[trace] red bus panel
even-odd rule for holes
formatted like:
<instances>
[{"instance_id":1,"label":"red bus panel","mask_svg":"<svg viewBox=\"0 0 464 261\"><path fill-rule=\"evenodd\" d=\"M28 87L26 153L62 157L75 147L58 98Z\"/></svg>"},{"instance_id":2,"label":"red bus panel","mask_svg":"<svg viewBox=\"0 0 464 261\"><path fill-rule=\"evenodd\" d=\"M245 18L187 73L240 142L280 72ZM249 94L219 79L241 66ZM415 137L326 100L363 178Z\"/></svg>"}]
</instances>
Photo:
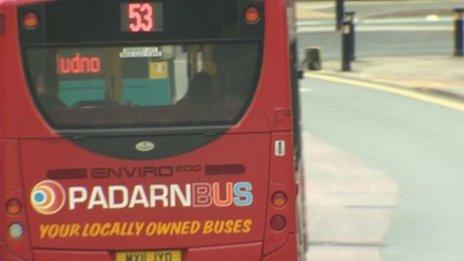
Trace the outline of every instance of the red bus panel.
<instances>
[{"instance_id":1,"label":"red bus panel","mask_svg":"<svg viewBox=\"0 0 464 261\"><path fill-rule=\"evenodd\" d=\"M254 1L180 0L144 1L131 9L129 2L108 0L50 1L28 0L0 1L0 32L4 21L4 30L0 37L0 156L0 202L2 206L14 199L21 203L21 210L16 214L0 211L0 258L6 260L119 260L138 255L171 255L183 261L206 260L297 260L296 193L294 151L295 147L288 30L286 2L281 0ZM248 7L256 8L254 15L260 15L252 24L246 21L245 12ZM281 205L271 200L277 192L289 201Z\"/></svg>"}]
</instances>

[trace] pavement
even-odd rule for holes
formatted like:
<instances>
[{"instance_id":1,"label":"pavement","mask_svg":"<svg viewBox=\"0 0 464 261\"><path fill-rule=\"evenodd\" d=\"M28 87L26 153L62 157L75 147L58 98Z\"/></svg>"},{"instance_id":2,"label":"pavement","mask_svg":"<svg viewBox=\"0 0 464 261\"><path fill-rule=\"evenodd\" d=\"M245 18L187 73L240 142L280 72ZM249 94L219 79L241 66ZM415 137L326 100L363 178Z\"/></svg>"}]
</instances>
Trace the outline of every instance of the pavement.
<instances>
[{"instance_id":1,"label":"pavement","mask_svg":"<svg viewBox=\"0 0 464 261\"><path fill-rule=\"evenodd\" d=\"M426 15L437 15L440 17L452 17L452 8L462 6L462 1L458 0L402 0L401 2L395 1L345 1L345 9L356 11L356 14L361 18L375 18L410 17ZM330 19L334 17L335 1L327 0L329 1L297 1L297 19Z\"/></svg>"},{"instance_id":2,"label":"pavement","mask_svg":"<svg viewBox=\"0 0 464 261\"><path fill-rule=\"evenodd\" d=\"M391 224L392 214L398 206L398 186L392 178L340 149L307 132L304 138L307 149L306 155L309 160L307 186L308 196L310 248L307 258L312 261L339 260L367 261L382 260L382 256L379 251L383 246ZM340 59L322 60L323 70L307 73L318 79L322 76L334 79L346 79L377 84L436 97L464 105L464 57L455 57L451 54L447 55L404 55L373 56L359 57L352 64L352 71L342 73ZM408 30L407 23L419 21L424 30L451 31L450 23L452 19L448 9L438 5L430 8L425 5L417 9L399 10L374 14L361 14L357 23L364 27L377 31L390 26L388 30ZM329 2L298 2L297 12L299 31L308 33L334 30L333 0ZM408 1L416 3L432 3L435 1ZM408 28L416 32L417 25ZM355 4L376 4L364 2ZM388 1L379 3L387 5Z\"/></svg>"},{"instance_id":3,"label":"pavement","mask_svg":"<svg viewBox=\"0 0 464 261\"><path fill-rule=\"evenodd\" d=\"M341 62L337 60L323 62L323 70L316 72L309 72L315 74L346 78L385 85L401 89L405 89L453 100L464 104L464 57L459 57L436 55L430 55L428 56L410 56L388 57L360 58L356 61L352 63L352 71L348 72L341 72Z\"/></svg>"},{"instance_id":4,"label":"pavement","mask_svg":"<svg viewBox=\"0 0 464 261\"><path fill-rule=\"evenodd\" d=\"M334 18L334 14L332 12L328 12L324 10L320 10L321 6L322 7L332 6L331 5L330 3L323 3L323 5L318 5L313 3L307 2L297 2L297 4L296 15L298 20L313 19L332 19Z\"/></svg>"},{"instance_id":5,"label":"pavement","mask_svg":"<svg viewBox=\"0 0 464 261\"><path fill-rule=\"evenodd\" d=\"M340 60L322 61L324 70L313 73L377 83L420 92L464 102L464 57L457 57L450 55L406 55L378 57L360 57L352 64L352 72L341 72ZM430 8L422 4L422 8L407 10L398 10L386 13L362 14L357 18L358 30L363 31L375 30L380 31L384 29L401 31L410 29L414 31L421 30L447 31L451 34L452 28L451 10L438 6ZM309 2L298 2L297 9L298 25L301 31L309 30L307 32L329 29L334 31L333 1L313 3ZM422 26L408 26L408 23L416 22L421 21ZM363 2L366 4L389 3L387 0L378 2ZM411 3L420 3L421 1L408 1ZM432 3L435 1L422 1L423 3Z\"/></svg>"},{"instance_id":6,"label":"pavement","mask_svg":"<svg viewBox=\"0 0 464 261\"><path fill-rule=\"evenodd\" d=\"M305 155L308 160L305 168L309 170L306 187L308 201L306 207L309 213L309 231L310 245L306 260L317 261L337 260L368 261L381 261L379 251L389 229L391 219L398 200L398 189L395 181L386 174L372 168L367 164L336 147L309 133L303 133L304 144L310 144L305 147Z\"/></svg>"}]
</instances>

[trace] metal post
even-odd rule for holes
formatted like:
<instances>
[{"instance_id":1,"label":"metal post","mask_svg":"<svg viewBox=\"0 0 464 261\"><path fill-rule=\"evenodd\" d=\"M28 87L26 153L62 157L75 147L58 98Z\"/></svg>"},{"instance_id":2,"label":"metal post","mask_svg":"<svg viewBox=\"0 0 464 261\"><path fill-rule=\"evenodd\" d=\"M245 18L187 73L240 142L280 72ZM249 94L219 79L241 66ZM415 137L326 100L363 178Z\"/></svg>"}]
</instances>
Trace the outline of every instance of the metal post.
<instances>
[{"instance_id":1,"label":"metal post","mask_svg":"<svg viewBox=\"0 0 464 261\"><path fill-rule=\"evenodd\" d=\"M463 38L464 30L464 8L456 8L454 9L455 23L455 31L454 35L455 41L454 55L457 56L464 56L464 36Z\"/></svg>"},{"instance_id":2,"label":"metal post","mask_svg":"<svg viewBox=\"0 0 464 261\"><path fill-rule=\"evenodd\" d=\"M350 43L350 47L351 47L349 51L351 55L351 61L355 61L356 59L355 52L356 48L355 29L355 21L356 23L355 16L355 12L353 11L348 11L346 12L345 13L345 20L350 21L350 31L351 31L349 39Z\"/></svg>"},{"instance_id":3,"label":"metal post","mask_svg":"<svg viewBox=\"0 0 464 261\"><path fill-rule=\"evenodd\" d=\"M351 71L351 55L350 51L352 48L350 38L352 37L351 24L352 22L348 20L344 20L342 24L341 33L342 31L342 71Z\"/></svg>"},{"instance_id":4,"label":"metal post","mask_svg":"<svg viewBox=\"0 0 464 261\"><path fill-rule=\"evenodd\" d=\"M336 29L337 31L340 30L342 25L344 12L344 1L346 0L336 0L336 9L335 7L336 15Z\"/></svg>"},{"instance_id":5,"label":"metal post","mask_svg":"<svg viewBox=\"0 0 464 261\"><path fill-rule=\"evenodd\" d=\"M314 47L307 47L305 51L305 59L308 71L309 70L321 70L322 66L321 63L320 48Z\"/></svg>"}]
</instances>

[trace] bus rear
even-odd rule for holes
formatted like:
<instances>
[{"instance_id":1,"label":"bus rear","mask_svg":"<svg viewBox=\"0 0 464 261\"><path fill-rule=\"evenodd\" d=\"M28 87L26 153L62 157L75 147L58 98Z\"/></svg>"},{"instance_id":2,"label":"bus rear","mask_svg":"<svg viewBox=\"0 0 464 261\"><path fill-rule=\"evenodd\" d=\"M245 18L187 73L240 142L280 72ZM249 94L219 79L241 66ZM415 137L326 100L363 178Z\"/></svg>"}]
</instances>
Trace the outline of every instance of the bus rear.
<instances>
[{"instance_id":1,"label":"bus rear","mask_svg":"<svg viewBox=\"0 0 464 261\"><path fill-rule=\"evenodd\" d=\"M0 0L0 101L2 105L0 113L0 201L5 208L0 215L0 260L59 260L116 261L141 260L152 261L231 260L297 260L299 240L297 229L297 184L295 176L300 165L295 160L299 146L295 133L292 99L296 91L292 87L290 40L287 25L288 6L283 0L257 0L178 0L138 1L90 0L66 1Z\"/></svg>"}]
</instances>

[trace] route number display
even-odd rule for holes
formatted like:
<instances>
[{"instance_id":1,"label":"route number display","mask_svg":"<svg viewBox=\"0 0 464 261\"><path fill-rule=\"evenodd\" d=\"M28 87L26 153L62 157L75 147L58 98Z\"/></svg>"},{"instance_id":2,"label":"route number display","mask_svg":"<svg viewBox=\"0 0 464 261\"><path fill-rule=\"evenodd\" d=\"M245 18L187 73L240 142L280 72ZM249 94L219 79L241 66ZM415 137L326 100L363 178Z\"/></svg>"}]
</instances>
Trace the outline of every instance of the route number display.
<instances>
[{"instance_id":1,"label":"route number display","mask_svg":"<svg viewBox=\"0 0 464 261\"><path fill-rule=\"evenodd\" d=\"M146 33L151 32L162 31L162 7L161 3L136 2L127 3L121 4L121 28L123 32L138 33Z\"/></svg>"}]
</instances>

